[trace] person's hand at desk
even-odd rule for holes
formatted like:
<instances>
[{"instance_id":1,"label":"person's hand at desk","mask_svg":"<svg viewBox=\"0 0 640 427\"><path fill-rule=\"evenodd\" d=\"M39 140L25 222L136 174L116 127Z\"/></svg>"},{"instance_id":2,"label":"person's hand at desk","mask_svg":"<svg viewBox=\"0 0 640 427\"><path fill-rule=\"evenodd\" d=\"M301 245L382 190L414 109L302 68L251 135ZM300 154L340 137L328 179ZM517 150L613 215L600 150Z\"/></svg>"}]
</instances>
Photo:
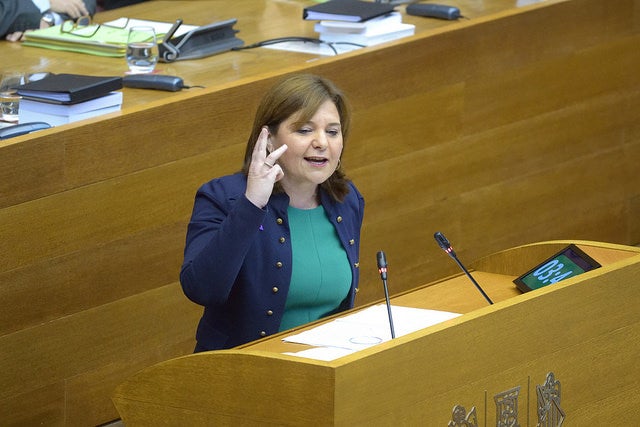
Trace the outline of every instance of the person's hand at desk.
<instances>
[{"instance_id":1,"label":"person's hand at desk","mask_svg":"<svg viewBox=\"0 0 640 427\"><path fill-rule=\"evenodd\" d=\"M66 15L68 18L75 19L84 16L94 15L92 14L95 13L95 0L90 4L85 4L84 0L50 0L50 9L55 12L63 16ZM89 9L92 3L93 6L92 10Z\"/></svg>"},{"instance_id":2,"label":"person's hand at desk","mask_svg":"<svg viewBox=\"0 0 640 427\"><path fill-rule=\"evenodd\" d=\"M40 29L59 24L68 19L77 19L83 16L92 16L96 10L96 0L0 0L0 35L8 41L15 42L22 40L26 31Z\"/></svg>"}]
</instances>

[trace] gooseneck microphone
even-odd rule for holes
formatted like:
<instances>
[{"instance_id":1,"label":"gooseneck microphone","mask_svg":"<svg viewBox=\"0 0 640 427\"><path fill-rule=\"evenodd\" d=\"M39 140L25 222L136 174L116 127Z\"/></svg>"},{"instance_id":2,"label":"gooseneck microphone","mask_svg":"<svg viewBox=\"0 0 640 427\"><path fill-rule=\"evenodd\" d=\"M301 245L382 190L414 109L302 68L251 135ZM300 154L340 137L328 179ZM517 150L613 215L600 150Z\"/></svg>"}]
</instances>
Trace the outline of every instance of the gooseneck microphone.
<instances>
[{"instance_id":1,"label":"gooseneck microphone","mask_svg":"<svg viewBox=\"0 0 640 427\"><path fill-rule=\"evenodd\" d=\"M446 237L440 232L435 232L434 237L439 246L448 254L450 255L462 270L472 282L489 304L493 304L492 300L488 296L485 292L459 260L452 246Z\"/></svg>"},{"instance_id":2,"label":"gooseneck microphone","mask_svg":"<svg viewBox=\"0 0 640 427\"><path fill-rule=\"evenodd\" d=\"M377 254L377 260L378 270L380 274L383 284L387 309L389 320L391 335L392 339L395 338L395 334L392 315L387 283L387 264L386 257L383 251L379 251Z\"/></svg>"}]
</instances>

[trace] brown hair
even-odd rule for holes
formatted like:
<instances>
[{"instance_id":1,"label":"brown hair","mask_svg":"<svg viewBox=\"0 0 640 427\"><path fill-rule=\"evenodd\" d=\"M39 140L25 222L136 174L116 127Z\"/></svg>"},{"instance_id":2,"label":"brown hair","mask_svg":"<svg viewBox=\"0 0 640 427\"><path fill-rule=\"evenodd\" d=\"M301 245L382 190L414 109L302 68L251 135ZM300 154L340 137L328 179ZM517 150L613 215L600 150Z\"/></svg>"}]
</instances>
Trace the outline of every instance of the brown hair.
<instances>
[{"instance_id":1,"label":"brown hair","mask_svg":"<svg viewBox=\"0 0 640 427\"><path fill-rule=\"evenodd\" d=\"M347 100L342 92L331 81L319 76L308 74L297 74L286 77L270 89L263 98L256 113L252 130L247 143L242 172L247 176L251 160L252 154L259 135L263 126L267 126L272 134L276 134L281 123L296 113L300 114L299 121L305 122L311 119L318 109L326 100L330 100L335 104L340 118L343 141L343 152L349 132L351 113ZM335 171L321 186L334 200L342 201L349 191L348 182L340 164ZM283 191L281 186L277 182L273 191L278 192Z\"/></svg>"}]
</instances>

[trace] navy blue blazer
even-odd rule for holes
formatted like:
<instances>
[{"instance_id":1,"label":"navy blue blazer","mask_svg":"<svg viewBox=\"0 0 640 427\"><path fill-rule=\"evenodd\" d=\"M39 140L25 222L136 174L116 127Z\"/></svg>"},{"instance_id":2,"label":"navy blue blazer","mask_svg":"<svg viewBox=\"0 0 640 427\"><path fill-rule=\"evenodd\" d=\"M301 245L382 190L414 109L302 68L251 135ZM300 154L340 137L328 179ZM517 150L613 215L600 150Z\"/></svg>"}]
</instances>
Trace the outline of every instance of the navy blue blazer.
<instances>
[{"instance_id":1,"label":"navy blue blazer","mask_svg":"<svg viewBox=\"0 0 640 427\"><path fill-rule=\"evenodd\" d=\"M197 192L191 219L188 226L184 259L180 274L182 289L189 299L205 308L196 333L197 351L231 348L278 332L283 314L292 272L292 252L287 213L289 199L286 193L273 194L264 210L255 206L245 197L246 175L240 173L218 178L203 185ZM343 202L335 202L324 192L320 190L320 200L343 245L352 269L352 283L348 295L336 312L353 307L359 279L359 243L364 211L364 199L355 186L350 182L350 191Z\"/></svg>"}]
</instances>

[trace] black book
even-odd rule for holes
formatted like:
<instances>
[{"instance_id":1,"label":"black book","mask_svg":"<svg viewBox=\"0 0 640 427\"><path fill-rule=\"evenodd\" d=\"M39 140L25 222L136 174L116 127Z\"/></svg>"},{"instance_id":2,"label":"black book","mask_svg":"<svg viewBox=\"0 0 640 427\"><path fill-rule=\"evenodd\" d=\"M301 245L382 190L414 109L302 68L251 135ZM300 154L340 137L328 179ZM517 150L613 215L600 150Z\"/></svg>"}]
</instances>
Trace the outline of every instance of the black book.
<instances>
[{"instance_id":1,"label":"black book","mask_svg":"<svg viewBox=\"0 0 640 427\"><path fill-rule=\"evenodd\" d=\"M329 0L329 1L305 8L303 11L303 20L330 20L356 22L366 21L370 19L390 13L394 11L394 5L387 3L379 3L356 0Z\"/></svg>"},{"instance_id":2,"label":"black book","mask_svg":"<svg viewBox=\"0 0 640 427\"><path fill-rule=\"evenodd\" d=\"M122 77L110 76L94 76L70 74L53 74L39 80L22 85L17 88L17 93L25 98L40 101L62 104L74 104L101 97L110 93L123 87Z\"/></svg>"}]
</instances>

